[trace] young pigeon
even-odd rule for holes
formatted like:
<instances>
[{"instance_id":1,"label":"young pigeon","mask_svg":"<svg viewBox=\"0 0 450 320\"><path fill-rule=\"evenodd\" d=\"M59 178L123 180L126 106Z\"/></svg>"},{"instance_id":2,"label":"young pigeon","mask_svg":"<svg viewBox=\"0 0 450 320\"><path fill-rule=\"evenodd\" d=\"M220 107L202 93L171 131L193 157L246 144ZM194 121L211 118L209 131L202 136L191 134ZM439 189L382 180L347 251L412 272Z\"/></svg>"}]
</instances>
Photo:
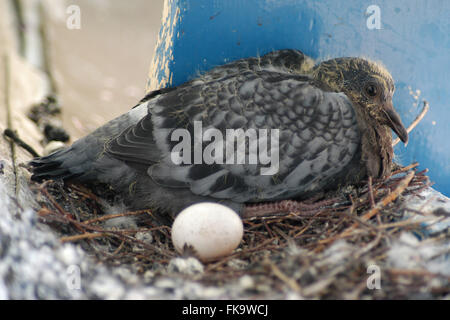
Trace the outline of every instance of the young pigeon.
<instances>
[{"instance_id":1,"label":"young pigeon","mask_svg":"<svg viewBox=\"0 0 450 320\"><path fill-rule=\"evenodd\" d=\"M32 180L59 179L89 184L101 183L107 184L123 197L130 209L158 208L174 216L187 206L198 202L213 201L222 203L243 214L245 204L273 202L288 199L302 199L312 194L353 184L368 177L381 178L390 174L393 155L391 128L406 145L408 134L393 106L394 82L388 71L380 64L361 58L336 58L314 65L312 60L299 51L287 49L272 52L263 56L238 60L215 68L177 87L152 91L132 110L109 122L67 148L31 161ZM237 130L236 141L216 141L227 136L228 130ZM264 152L278 162L269 164L258 158ZM246 147L229 154L227 147ZM186 143L180 148L181 140ZM250 162L256 158L261 161Z\"/></svg>"}]
</instances>

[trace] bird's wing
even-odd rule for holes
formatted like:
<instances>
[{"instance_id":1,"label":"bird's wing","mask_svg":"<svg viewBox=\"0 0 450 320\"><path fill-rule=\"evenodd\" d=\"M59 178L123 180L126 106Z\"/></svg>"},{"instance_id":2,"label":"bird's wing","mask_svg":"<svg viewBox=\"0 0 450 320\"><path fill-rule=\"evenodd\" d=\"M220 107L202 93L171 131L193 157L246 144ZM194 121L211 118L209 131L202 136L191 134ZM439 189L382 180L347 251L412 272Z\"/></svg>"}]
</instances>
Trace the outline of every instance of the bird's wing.
<instances>
[{"instance_id":1,"label":"bird's wing","mask_svg":"<svg viewBox=\"0 0 450 320\"><path fill-rule=\"evenodd\" d=\"M311 84L309 77L264 70L259 71L249 70L238 74L216 73L212 78L208 73L150 101L148 115L110 142L105 152L126 162L148 165L148 173L156 183L169 187L187 187L195 194L240 202L279 199L318 189L332 176L342 170L353 157L359 143L359 135L353 109L347 97L343 94L325 92ZM274 153L268 164L262 164L259 152L256 163L250 163L250 140L244 144L245 164L226 164L227 145L231 145L227 138L227 129L241 129L248 134L252 129L256 131L258 141L269 142ZM196 132L196 124L201 123L203 134L209 129L217 129L225 140L221 148L223 152L223 162L206 163L202 153L212 141L203 141L199 158L195 156L196 149L195 144ZM182 139L173 136L176 129L182 129L191 137L190 146L188 156L176 149ZM177 155L190 159L190 163L174 164L172 150L177 150ZM272 165L272 174L264 175L261 170ZM278 149L275 142L278 129ZM257 151L264 151L264 143Z\"/></svg>"}]
</instances>

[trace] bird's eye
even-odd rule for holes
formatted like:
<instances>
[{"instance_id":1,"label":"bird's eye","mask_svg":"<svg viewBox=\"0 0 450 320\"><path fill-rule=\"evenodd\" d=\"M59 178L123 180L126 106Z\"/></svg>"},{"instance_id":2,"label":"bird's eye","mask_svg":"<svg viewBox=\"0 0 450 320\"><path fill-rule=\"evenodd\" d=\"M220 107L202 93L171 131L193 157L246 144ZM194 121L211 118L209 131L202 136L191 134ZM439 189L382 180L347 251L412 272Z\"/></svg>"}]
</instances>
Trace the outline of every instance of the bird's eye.
<instances>
[{"instance_id":1,"label":"bird's eye","mask_svg":"<svg viewBox=\"0 0 450 320\"><path fill-rule=\"evenodd\" d=\"M375 97L378 93L378 89L376 85L377 84L370 83L365 87L365 91L369 97Z\"/></svg>"}]
</instances>

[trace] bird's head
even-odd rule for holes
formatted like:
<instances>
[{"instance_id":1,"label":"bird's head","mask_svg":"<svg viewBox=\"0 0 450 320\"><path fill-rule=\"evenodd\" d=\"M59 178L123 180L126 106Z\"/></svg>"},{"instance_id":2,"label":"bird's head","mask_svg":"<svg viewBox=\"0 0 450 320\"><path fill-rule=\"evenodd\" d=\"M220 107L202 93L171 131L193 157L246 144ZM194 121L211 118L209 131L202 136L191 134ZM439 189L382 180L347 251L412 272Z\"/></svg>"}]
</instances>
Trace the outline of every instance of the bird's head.
<instances>
[{"instance_id":1,"label":"bird's head","mask_svg":"<svg viewBox=\"0 0 450 320\"><path fill-rule=\"evenodd\" d=\"M343 92L349 97L355 107L379 124L389 126L406 145L408 141L408 134L398 114L393 107L392 99L395 88L393 79L389 72L380 64L361 58L336 58L321 63L315 66L313 70L313 77L324 89L336 92Z\"/></svg>"}]
</instances>

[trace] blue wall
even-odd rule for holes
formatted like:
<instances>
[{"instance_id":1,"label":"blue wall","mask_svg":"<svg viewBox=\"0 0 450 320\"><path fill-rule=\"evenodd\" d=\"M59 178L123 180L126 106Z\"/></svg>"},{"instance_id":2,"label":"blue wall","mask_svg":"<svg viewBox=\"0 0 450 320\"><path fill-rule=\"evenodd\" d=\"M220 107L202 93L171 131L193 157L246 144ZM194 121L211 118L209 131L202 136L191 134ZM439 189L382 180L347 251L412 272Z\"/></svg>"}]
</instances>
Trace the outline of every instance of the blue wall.
<instances>
[{"instance_id":1,"label":"blue wall","mask_svg":"<svg viewBox=\"0 0 450 320\"><path fill-rule=\"evenodd\" d=\"M368 1L352 0L345 1L327 0L316 1L284 0L171 0L166 20L166 28L162 27L155 61L159 61L156 65L152 87L179 85L200 72L235 59L263 54L276 49L295 48L319 60L342 56L362 56L381 61L391 72L396 82L397 89L394 98L394 104L407 127L421 110L423 99L429 100L430 110L424 119L410 135L410 142L406 148L401 143L396 146L397 161L405 165L418 160L421 168L430 168L429 176L437 189L450 197L450 0L372 0ZM377 5L380 10L381 29L368 29L367 20L373 22L374 13L366 11L370 5ZM166 66L160 63L163 56L168 57ZM420 90L420 95L415 100L416 90Z\"/></svg>"}]
</instances>

